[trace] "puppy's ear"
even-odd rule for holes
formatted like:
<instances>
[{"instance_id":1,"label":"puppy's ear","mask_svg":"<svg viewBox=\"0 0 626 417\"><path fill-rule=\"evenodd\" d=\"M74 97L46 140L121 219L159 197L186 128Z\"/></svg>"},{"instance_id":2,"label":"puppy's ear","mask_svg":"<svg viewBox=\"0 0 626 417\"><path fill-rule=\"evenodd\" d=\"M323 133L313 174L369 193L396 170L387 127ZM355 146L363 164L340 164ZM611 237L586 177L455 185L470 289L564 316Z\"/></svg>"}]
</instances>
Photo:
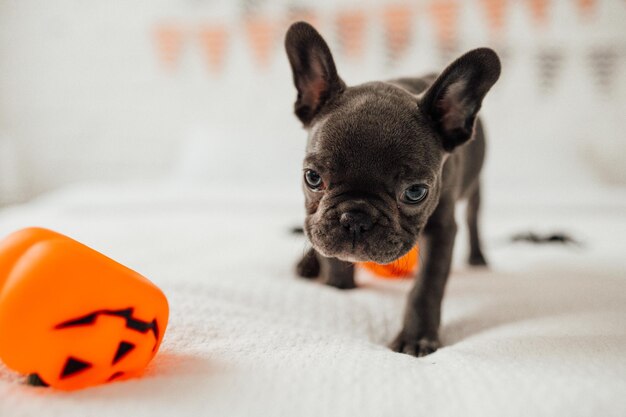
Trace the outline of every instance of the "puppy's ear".
<instances>
[{"instance_id":1,"label":"puppy's ear","mask_svg":"<svg viewBox=\"0 0 626 417\"><path fill-rule=\"evenodd\" d=\"M419 106L433 121L443 139L443 146L446 151L451 151L456 147L470 139L473 133L475 118L481 106L483 98L499 77L501 69L499 58L493 50L486 48L479 48L466 53L448 66L421 98Z\"/></svg>"},{"instance_id":2,"label":"puppy's ear","mask_svg":"<svg viewBox=\"0 0 626 417\"><path fill-rule=\"evenodd\" d=\"M287 32L285 42L285 47L292 70L294 83L298 93L297 100L295 104L295 113L306 127L328 100L342 92L345 88L345 84L339 77L329 47L319 33L310 25L304 22L297 22L292 25Z\"/></svg>"}]
</instances>

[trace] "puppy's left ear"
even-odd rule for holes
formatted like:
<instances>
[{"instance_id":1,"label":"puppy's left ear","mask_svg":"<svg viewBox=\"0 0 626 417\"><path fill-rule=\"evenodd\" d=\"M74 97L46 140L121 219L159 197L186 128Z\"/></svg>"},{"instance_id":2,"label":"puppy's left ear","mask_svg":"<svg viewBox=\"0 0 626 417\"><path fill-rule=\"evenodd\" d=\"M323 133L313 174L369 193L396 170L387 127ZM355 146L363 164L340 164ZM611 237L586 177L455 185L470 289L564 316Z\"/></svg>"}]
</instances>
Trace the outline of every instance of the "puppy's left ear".
<instances>
[{"instance_id":1,"label":"puppy's left ear","mask_svg":"<svg viewBox=\"0 0 626 417\"><path fill-rule=\"evenodd\" d=\"M476 116L481 106L483 98L499 77L501 69L499 58L493 50L486 48L479 48L466 53L448 66L421 98L419 106L433 121L443 140L443 146L446 151L451 151L468 140L472 137Z\"/></svg>"}]
</instances>

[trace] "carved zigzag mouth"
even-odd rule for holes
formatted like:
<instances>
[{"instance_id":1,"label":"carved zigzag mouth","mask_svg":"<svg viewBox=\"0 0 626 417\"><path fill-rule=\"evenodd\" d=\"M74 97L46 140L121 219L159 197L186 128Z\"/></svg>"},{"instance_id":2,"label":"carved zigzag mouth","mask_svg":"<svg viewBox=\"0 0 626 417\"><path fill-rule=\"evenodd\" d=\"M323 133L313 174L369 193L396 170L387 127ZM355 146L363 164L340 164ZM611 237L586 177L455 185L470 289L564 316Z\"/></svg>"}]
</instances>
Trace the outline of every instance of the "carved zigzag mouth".
<instances>
[{"instance_id":1,"label":"carved zigzag mouth","mask_svg":"<svg viewBox=\"0 0 626 417\"><path fill-rule=\"evenodd\" d=\"M62 329L93 324L100 315L105 315L110 316L121 317L125 319L127 328L143 333L146 333L151 330L158 341L159 335L159 330L156 319L155 319L150 322L143 321L132 316L134 311L133 307L125 309L117 310L98 310L83 316L66 321L56 325L54 329Z\"/></svg>"}]
</instances>

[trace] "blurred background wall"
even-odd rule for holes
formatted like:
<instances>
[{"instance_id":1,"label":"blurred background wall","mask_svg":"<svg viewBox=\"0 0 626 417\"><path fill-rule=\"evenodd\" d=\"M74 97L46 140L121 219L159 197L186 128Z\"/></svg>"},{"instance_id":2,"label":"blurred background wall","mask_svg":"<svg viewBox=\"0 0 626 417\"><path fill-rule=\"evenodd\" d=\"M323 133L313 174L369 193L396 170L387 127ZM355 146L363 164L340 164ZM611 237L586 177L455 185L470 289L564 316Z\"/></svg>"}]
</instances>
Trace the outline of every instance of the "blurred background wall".
<instances>
[{"instance_id":1,"label":"blurred background wall","mask_svg":"<svg viewBox=\"0 0 626 417\"><path fill-rule=\"evenodd\" d=\"M457 55L476 46L491 46L501 54L504 75L485 101L483 114L490 137L490 153L486 176L491 190L516 193L567 188L577 193L591 185L615 186L626 182L626 0L414 0L410 1L198 0L48 0L0 0L0 203L20 201L65 184L90 181L156 180L257 185L270 182L298 188L305 135L291 112L295 94L282 44L285 31L291 21L303 19L313 22L331 44L341 76L350 84L376 79L438 70Z\"/></svg>"}]
</instances>

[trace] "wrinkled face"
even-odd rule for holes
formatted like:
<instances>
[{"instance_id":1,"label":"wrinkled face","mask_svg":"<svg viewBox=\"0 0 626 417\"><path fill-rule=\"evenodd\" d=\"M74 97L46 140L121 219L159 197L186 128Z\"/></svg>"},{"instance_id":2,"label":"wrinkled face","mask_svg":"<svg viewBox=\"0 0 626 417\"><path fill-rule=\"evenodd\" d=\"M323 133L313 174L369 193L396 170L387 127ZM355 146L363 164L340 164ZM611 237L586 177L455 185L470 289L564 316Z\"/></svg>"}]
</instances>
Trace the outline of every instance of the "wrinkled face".
<instances>
[{"instance_id":1,"label":"wrinkled face","mask_svg":"<svg viewBox=\"0 0 626 417\"><path fill-rule=\"evenodd\" d=\"M441 171L446 157L458 147L472 138L475 119L483 98L499 77L501 65L495 52L487 48L471 50L453 62L431 83L411 91L423 91L417 96L394 84L377 82L349 88L338 75L330 49L319 33L310 24L298 22L289 27L285 39L285 47L298 95L294 107L295 113L309 133L303 176L307 212L305 231L317 252L327 257L335 257L345 261L370 261L388 263L402 256L414 246L420 231L437 205L441 191Z\"/></svg>"},{"instance_id":2,"label":"wrinkled face","mask_svg":"<svg viewBox=\"0 0 626 417\"><path fill-rule=\"evenodd\" d=\"M345 261L373 261L379 263L388 263L402 256L416 244L418 235L436 206L440 192L440 176L445 154L435 133L418 107L417 98L401 88L385 83L370 83L347 89L329 112L321 117L309 128L309 140L303 166L303 188L305 193L307 215L305 223L305 231L315 249L324 256L338 258Z\"/></svg>"}]
</instances>

